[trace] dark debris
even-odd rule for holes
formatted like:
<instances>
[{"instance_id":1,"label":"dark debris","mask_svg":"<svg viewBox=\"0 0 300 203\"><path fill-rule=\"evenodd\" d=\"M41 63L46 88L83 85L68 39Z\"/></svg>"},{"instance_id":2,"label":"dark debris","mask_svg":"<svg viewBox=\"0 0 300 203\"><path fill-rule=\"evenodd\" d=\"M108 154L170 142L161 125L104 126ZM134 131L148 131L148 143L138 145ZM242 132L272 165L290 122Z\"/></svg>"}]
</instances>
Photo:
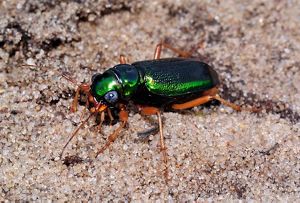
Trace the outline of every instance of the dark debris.
<instances>
[{"instance_id":1,"label":"dark debris","mask_svg":"<svg viewBox=\"0 0 300 203\"><path fill-rule=\"evenodd\" d=\"M275 150L279 147L279 143L274 143L276 144L272 146L272 147L265 151L260 151L261 154L269 156L269 154L270 156L272 152L273 154Z\"/></svg>"},{"instance_id":2,"label":"dark debris","mask_svg":"<svg viewBox=\"0 0 300 203\"><path fill-rule=\"evenodd\" d=\"M19 22L15 21L12 22L8 23L8 24L4 29L0 30L0 35L3 35L3 39L0 43L0 47L8 53L10 57L13 57L17 51L22 51L26 57L29 47L29 43L30 44L32 39L29 33L24 29L23 28ZM17 35L21 35L20 40L17 40Z\"/></svg>"},{"instance_id":3,"label":"dark debris","mask_svg":"<svg viewBox=\"0 0 300 203\"><path fill-rule=\"evenodd\" d=\"M63 164L67 166L67 167L82 163L85 161L80 157L76 155L72 155L70 156L66 156L63 160Z\"/></svg>"}]
</instances>

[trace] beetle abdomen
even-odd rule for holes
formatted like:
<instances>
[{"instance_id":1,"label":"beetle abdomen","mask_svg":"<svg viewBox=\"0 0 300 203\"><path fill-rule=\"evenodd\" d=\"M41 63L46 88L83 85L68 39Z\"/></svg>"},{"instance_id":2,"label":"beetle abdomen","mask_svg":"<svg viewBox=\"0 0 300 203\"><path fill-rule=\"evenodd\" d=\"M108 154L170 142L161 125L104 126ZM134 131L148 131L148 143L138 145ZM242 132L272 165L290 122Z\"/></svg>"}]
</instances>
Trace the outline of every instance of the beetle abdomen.
<instances>
[{"instance_id":1,"label":"beetle abdomen","mask_svg":"<svg viewBox=\"0 0 300 203\"><path fill-rule=\"evenodd\" d=\"M142 73L143 77L144 83L149 92L159 95L170 97L183 96L181 95L193 94L198 92L202 92L218 85L219 81L217 75L213 69L205 63L196 60L190 59L173 58L171 59L166 59L143 61L131 64L136 67Z\"/></svg>"}]
</instances>

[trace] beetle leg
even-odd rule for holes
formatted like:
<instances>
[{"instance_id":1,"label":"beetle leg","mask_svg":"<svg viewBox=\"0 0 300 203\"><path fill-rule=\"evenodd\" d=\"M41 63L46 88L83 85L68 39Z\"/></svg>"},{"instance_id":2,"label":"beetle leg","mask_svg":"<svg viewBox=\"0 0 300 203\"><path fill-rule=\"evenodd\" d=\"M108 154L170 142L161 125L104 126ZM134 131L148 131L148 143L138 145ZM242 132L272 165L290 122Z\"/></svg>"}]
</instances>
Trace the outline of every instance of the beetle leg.
<instances>
[{"instance_id":1,"label":"beetle leg","mask_svg":"<svg viewBox=\"0 0 300 203\"><path fill-rule=\"evenodd\" d=\"M213 94L211 95L205 95L193 100L189 101L185 103L179 104L173 104L172 107L175 110L181 110L190 108L204 104L214 99L220 101L223 105L228 106L237 111L246 110L246 111L257 112L261 110L254 108L243 108L235 104L225 100L222 98L217 94L216 93L216 88L213 88L205 92L205 94Z\"/></svg>"},{"instance_id":2,"label":"beetle leg","mask_svg":"<svg viewBox=\"0 0 300 203\"><path fill-rule=\"evenodd\" d=\"M119 58L120 64L126 64L127 62L127 60L125 56L124 55L120 55L120 60Z\"/></svg>"},{"instance_id":3,"label":"beetle leg","mask_svg":"<svg viewBox=\"0 0 300 203\"><path fill-rule=\"evenodd\" d=\"M65 79L69 81L75 85L79 86L81 84L79 83L73 78L72 78L68 72L64 72L63 74L62 72L62 77L66 78Z\"/></svg>"},{"instance_id":4,"label":"beetle leg","mask_svg":"<svg viewBox=\"0 0 300 203\"><path fill-rule=\"evenodd\" d=\"M223 105L228 106L237 111L241 111L242 109L241 107L235 104L225 100L222 98L217 94L216 95L211 97L214 99L220 101Z\"/></svg>"},{"instance_id":5,"label":"beetle leg","mask_svg":"<svg viewBox=\"0 0 300 203\"><path fill-rule=\"evenodd\" d=\"M155 51L154 55L154 59L160 59L161 52L162 48L162 43L161 43L157 45Z\"/></svg>"},{"instance_id":6,"label":"beetle leg","mask_svg":"<svg viewBox=\"0 0 300 203\"><path fill-rule=\"evenodd\" d=\"M100 148L96 154L95 158L97 158L97 156L105 151L118 137L120 133L120 132L125 126L127 122L128 118L128 113L125 109L125 106L122 105L119 113L119 117L122 122L120 126L110 135L109 134L108 140L105 145L101 148Z\"/></svg>"},{"instance_id":7,"label":"beetle leg","mask_svg":"<svg viewBox=\"0 0 300 203\"><path fill-rule=\"evenodd\" d=\"M74 130L71 136L67 142L64 146L60 155L60 159L61 159L66 148L71 141L77 134L79 131L87 122L91 117L93 114L90 114L85 120L81 122L81 124L77 127L78 128Z\"/></svg>"},{"instance_id":8,"label":"beetle leg","mask_svg":"<svg viewBox=\"0 0 300 203\"><path fill-rule=\"evenodd\" d=\"M162 48L166 48L169 49L177 54L181 57L182 57L186 58L191 57L192 54L189 52L180 50L180 49L175 48L169 44L162 42L160 43L156 46L156 47L154 55L154 59L160 59Z\"/></svg>"},{"instance_id":9,"label":"beetle leg","mask_svg":"<svg viewBox=\"0 0 300 203\"><path fill-rule=\"evenodd\" d=\"M71 109L71 112L76 112L77 110L78 100L80 92L81 91L85 91L83 92L89 96L90 85L87 83L82 83L80 84L73 78L67 73L66 72L62 74L62 78L63 77L67 80L78 86L70 109Z\"/></svg>"},{"instance_id":10,"label":"beetle leg","mask_svg":"<svg viewBox=\"0 0 300 203\"><path fill-rule=\"evenodd\" d=\"M100 114L100 121L97 127L98 132L102 131L101 130L102 125L105 119L105 111L102 111Z\"/></svg>"},{"instance_id":11,"label":"beetle leg","mask_svg":"<svg viewBox=\"0 0 300 203\"><path fill-rule=\"evenodd\" d=\"M89 105L89 99L87 98L85 107L87 107L83 109L81 114L80 119L82 121L85 114L86 113L86 109L88 109ZM89 92L88 94L90 94Z\"/></svg>"},{"instance_id":12,"label":"beetle leg","mask_svg":"<svg viewBox=\"0 0 300 203\"><path fill-rule=\"evenodd\" d=\"M141 111L144 115L152 115L156 114L158 118L159 129L160 135L160 149L162 153L163 157L163 161L165 166L164 175L167 181L168 179L168 173L167 156L167 150L164 139L163 133L163 129L162 122L161 113L159 109L154 107L143 107L142 106Z\"/></svg>"},{"instance_id":13,"label":"beetle leg","mask_svg":"<svg viewBox=\"0 0 300 203\"><path fill-rule=\"evenodd\" d=\"M212 100L213 99L212 96L202 96L198 98L187 102L186 103L178 104L173 104L172 107L174 110L181 110L190 108L204 104Z\"/></svg>"},{"instance_id":14,"label":"beetle leg","mask_svg":"<svg viewBox=\"0 0 300 203\"><path fill-rule=\"evenodd\" d=\"M107 107L107 111L110 121L110 126L112 126L112 122L114 121L114 118L110 109L108 108Z\"/></svg>"},{"instance_id":15,"label":"beetle leg","mask_svg":"<svg viewBox=\"0 0 300 203\"><path fill-rule=\"evenodd\" d=\"M217 94L214 96L213 95L213 99L220 101L223 105L228 106L237 111L243 111L241 110L248 111L252 112L257 113L261 111L261 109L255 107L247 108L243 108L235 104L225 100L222 98Z\"/></svg>"},{"instance_id":16,"label":"beetle leg","mask_svg":"<svg viewBox=\"0 0 300 203\"><path fill-rule=\"evenodd\" d=\"M75 112L77 111L78 101L79 96L80 92L81 91L85 91L83 92L89 96L90 85L87 83L83 83L79 85L76 91L75 96L72 103L71 108L71 112Z\"/></svg>"},{"instance_id":17,"label":"beetle leg","mask_svg":"<svg viewBox=\"0 0 300 203\"><path fill-rule=\"evenodd\" d=\"M157 112L159 126L160 138L160 147L163 154L163 161L165 165L166 168L165 169L164 174L167 181L168 178L168 173L167 156L167 151L166 151L167 149L165 145L163 134L162 121L162 119L160 111Z\"/></svg>"},{"instance_id":18,"label":"beetle leg","mask_svg":"<svg viewBox=\"0 0 300 203\"><path fill-rule=\"evenodd\" d=\"M179 104L173 104L172 107L175 110L181 110L190 108L204 104L214 99L219 101L224 105L228 106L237 111L241 111L241 107L232 103L229 102L223 99L219 96L215 96L207 95L206 96L202 96L196 99L189 101L185 103Z\"/></svg>"}]
</instances>

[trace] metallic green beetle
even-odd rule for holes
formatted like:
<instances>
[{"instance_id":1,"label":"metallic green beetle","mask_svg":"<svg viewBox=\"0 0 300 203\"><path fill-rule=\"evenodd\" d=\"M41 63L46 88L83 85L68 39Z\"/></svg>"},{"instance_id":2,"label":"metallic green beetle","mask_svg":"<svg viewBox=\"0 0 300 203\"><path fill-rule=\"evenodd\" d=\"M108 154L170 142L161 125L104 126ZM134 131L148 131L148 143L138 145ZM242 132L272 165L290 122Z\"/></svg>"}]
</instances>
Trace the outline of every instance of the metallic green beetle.
<instances>
[{"instance_id":1,"label":"metallic green beetle","mask_svg":"<svg viewBox=\"0 0 300 203\"><path fill-rule=\"evenodd\" d=\"M94 75L92 79L91 94L95 99L95 104L100 103L107 106L115 106L115 104L122 103L126 104L130 101L138 105L156 107L160 109L172 108L173 104L183 103L201 97L205 91L215 87L219 84L219 81L216 73L211 67L204 63L196 60L177 58L172 58L168 59L161 59L136 62L130 65L128 64L121 64L109 69L102 74Z\"/></svg>"},{"instance_id":2,"label":"metallic green beetle","mask_svg":"<svg viewBox=\"0 0 300 203\"><path fill-rule=\"evenodd\" d=\"M71 108L72 112L77 110L77 102L80 90L84 92L88 95L88 102L92 105L91 112L101 114L102 120L104 119L104 113L111 115L111 108L115 108L119 109L119 117L121 124L108 138L107 144L98 151L96 156L108 148L110 144L116 140L121 130L127 122L128 116L126 109L127 104L131 102L138 106L142 114L147 115L157 114L160 134L160 146L163 153L163 159L166 164L167 156L162 129L161 111L168 110L177 110L186 109L203 104L215 99L219 101L223 104L231 107L236 110L241 110L241 107L226 101L217 94L218 92L219 81L218 76L214 69L205 63L195 59L179 58L174 58L160 59L162 47L168 48L185 57L187 52L183 52L174 48L167 44L162 43L157 45L153 60L140 61L128 65L124 56L120 56L120 64L113 67L101 74L95 74L92 78L91 84L83 83L78 88ZM75 131L64 147L63 151L82 125L91 117L91 114Z\"/></svg>"}]
</instances>

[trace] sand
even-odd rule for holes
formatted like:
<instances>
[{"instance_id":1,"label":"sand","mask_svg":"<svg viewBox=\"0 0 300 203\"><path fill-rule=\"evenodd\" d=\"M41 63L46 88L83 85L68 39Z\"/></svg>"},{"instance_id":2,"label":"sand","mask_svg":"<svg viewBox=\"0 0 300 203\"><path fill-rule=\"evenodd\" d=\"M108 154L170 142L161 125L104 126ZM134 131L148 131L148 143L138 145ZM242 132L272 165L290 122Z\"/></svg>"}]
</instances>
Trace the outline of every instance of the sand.
<instances>
[{"instance_id":1,"label":"sand","mask_svg":"<svg viewBox=\"0 0 300 203\"><path fill-rule=\"evenodd\" d=\"M234 201L245 200L291 202L299 201L300 175L300 115L300 1L232 1L187 1L158 0L145 3L141 1L95 1L15 0L1 0L0 5L0 160L0 200L41 201L45 200L76 201L159 201ZM119 54L124 54L130 62L153 58L155 45L162 40L186 51L192 50L193 56L199 58L214 67L219 74L222 85L219 93L226 99L244 106L254 105L263 109L262 113L236 112L225 106L216 104L198 107L182 112L164 112L164 132L168 153L169 183L165 182L160 152L157 146L159 136L153 135L146 141L139 140L137 133L152 126L137 113L131 110L128 125L111 147L97 158L93 158L98 149L105 144L107 137L119 124L112 126L103 126L102 133L97 132L95 118L91 119L67 148L65 154L69 159L64 161L59 158L62 148L73 131L80 123L81 112L85 107L81 104L77 113L71 113L69 108L76 89L75 85L61 77L63 72L68 72L79 82L89 82L93 74L102 72L119 63ZM176 57L175 53L165 50L162 57Z\"/></svg>"}]
</instances>

